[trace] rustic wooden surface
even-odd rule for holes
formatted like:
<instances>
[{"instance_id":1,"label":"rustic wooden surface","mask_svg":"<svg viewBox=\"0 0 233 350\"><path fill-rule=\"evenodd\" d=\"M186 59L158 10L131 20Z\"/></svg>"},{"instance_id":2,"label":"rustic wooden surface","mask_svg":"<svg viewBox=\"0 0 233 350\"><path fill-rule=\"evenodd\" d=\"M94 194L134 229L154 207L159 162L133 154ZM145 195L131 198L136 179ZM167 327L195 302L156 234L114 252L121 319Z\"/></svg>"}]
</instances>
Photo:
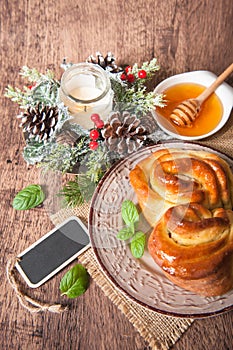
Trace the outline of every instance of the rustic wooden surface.
<instances>
[{"instance_id":1,"label":"rustic wooden surface","mask_svg":"<svg viewBox=\"0 0 233 350\"><path fill-rule=\"evenodd\" d=\"M162 67L157 77L157 82L171 74L198 69L208 69L218 74L233 61L232 29L233 7L232 0L208 0L198 1L186 0L148 1L140 0L136 1L64 0L1 0L0 23L0 47L1 77L0 82L1 128L1 194L0 203L1 271L0 275L1 293L0 305L1 309L1 349L21 349L124 350L149 349L148 345L120 311L116 308L93 282L85 295L70 302L71 312L60 315L44 313L32 315L20 306L13 291L6 280L5 267L9 256L20 252L53 227L44 207L22 212L13 210L11 205L14 194L25 186L39 181L38 171L26 165L22 157L23 141L15 116L18 111L17 106L3 96L6 84L22 87L23 82L18 73L21 66L28 65L42 71L49 67L55 70L58 77L61 73L59 66L63 56L74 62L83 61L90 53L112 51L121 63L139 63L157 56ZM233 311L229 313L208 319L197 320L172 348L177 350L200 349L233 349ZM44 301L60 302L59 283L62 274L59 274L44 286L32 292ZM232 77L227 80L232 84Z\"/></svg>"}]
</instances>

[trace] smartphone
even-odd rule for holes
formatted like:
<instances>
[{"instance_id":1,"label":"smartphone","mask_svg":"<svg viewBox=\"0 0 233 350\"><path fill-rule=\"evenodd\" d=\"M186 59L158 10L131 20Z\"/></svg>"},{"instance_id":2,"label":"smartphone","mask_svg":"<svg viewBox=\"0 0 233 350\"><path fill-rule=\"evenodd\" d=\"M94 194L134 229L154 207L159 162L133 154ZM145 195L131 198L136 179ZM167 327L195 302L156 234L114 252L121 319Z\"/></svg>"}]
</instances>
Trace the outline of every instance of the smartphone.
<instances>
[{"instance_id":1,"label":"smartphone","mask_svg":"<svg viewBox=\"0 0 233 350\"><path fill-rule=\"evenodd\" d=\"M72 216L61 224L46 234L20 254L18 256L19 260L15 266L26 282L31 288L37 288L66 266L87 249L90 247L90 241L87 228L82 222L81 220L74 216Z\"/></svg>"}]
</instances>

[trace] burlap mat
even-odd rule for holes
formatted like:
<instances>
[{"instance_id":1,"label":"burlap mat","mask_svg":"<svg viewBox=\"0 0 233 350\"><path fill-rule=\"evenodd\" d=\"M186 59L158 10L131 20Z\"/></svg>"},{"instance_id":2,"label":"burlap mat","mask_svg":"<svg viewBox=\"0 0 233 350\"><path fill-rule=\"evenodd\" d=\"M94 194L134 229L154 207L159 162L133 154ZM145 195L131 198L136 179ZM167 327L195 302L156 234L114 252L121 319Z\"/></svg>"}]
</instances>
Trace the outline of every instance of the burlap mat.
<instances>
[{"instance_id":1,"label":"burlap mat","mask_svg":"<svg viewBox=\"0 0 233 350\"><path fill-rule=\"evenodd\" d=\"M194 319L185 319L166 316L147 309L139 305L120 292L115 287L102 270L94 255L92 248L91 248L78 258L86 268L91 276L113 303L120 309L153 349L169 349L176 342L192 323ZM223 152L232 157L233 120L229 120L225 127L216 135L212 136L212 137L200 142L201 144L212 147L216 150ZM87 222L89 210L88 203L72 210L61 210L51 218L55 225L61 222L72 215L75 215Z\"/></svg>"},{"instance_id":2,"label":"burlap mat","mask_svg":"<svg viewBox=\"0 0 233 350\"><path fill-rule=\"evenodd\" d=\"M193 321L192 319L184 319L165 316L149 310L132 301L115 288L111 281L107 278L96 259L92 248L89 248L83 255L79 257L79 261L86 267L89 273L105 294L124 314L154 350L162 350L169 349L180 337L185 330L190 326ZM70 216L75 215L86 222L88 217L89 209L88 203L86 204L71 210L65 209L60 211L51 217L54 224L58 224Z\"/></svg>"}]
</instances>

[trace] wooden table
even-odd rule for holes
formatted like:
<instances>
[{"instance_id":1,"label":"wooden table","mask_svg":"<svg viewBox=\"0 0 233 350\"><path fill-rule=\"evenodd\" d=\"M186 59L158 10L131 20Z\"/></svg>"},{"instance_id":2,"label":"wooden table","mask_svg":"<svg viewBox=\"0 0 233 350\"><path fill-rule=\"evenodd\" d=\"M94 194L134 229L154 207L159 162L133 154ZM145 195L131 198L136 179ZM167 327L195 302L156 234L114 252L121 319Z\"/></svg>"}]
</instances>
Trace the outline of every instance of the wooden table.
<instances>
[{"instance_id":1,"label":"wooden table","mask_svg":"<svg viewBox=\"0 0 233 350\"><path fill-rule=\"evenodd\" d=\"M29 184L38 182L38 170L27 165L21 156L24 142L15 117L18 111L17 106L3 96L4 90L7 84L22 87L24 82L18 75L21 66L26 65L44 72L47 67L53 69L59 78L61 71L59 67L63 57L68 57L68 61L79 62L84 61L88 55L99 50L104 54L111 50L121 63L141 63L156 56L160 63L161 69L157 77L158 82L166 77L176 73L192 70L204 69L219 73L232 62L233 52L232 34L233 5L232 0L212 0L194 1L190 0L144 1L129 1L51 0L10 0L1 0L0 22L1 94L0 98L1 108L1 177L0 223L1 251L1 337L0 348L6 350L23 349L122 350L149 349L148 345L124 316L93 282L85 295L70 302L71 312L60 315L45 313L32 315L20 306L16 297L6 279L5 268L7 260L11 254L17 254L53 227L45 210L41 208L21 212L13 210L11 204L16 192ZM209 349L233 349L233 311L229 313L208 319L197 320L174 346L173 349ZM62 273L34 292L42 301L59 301L59 283ZM233 75L227 81L233 84Z\"/></svg>"}]
</instances>

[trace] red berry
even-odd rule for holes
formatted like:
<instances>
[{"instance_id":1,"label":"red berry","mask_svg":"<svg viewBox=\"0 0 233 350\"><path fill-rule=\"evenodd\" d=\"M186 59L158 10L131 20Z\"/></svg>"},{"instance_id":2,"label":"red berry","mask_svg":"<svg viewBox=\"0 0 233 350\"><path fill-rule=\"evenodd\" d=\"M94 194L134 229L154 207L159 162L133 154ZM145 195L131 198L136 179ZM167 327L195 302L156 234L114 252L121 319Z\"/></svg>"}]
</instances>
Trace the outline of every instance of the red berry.
<instances>
[{"instance_id":1,"label":"red berry","mask_svg":"<svg viewBox=\"0 0 233 350\"><path fill-rule=\"evenodd\" d=\"M97 141L91 141L89 144L89 148L92 150L96 150L97 149L99 145Z\"/></svg>"},{"instance_id":2,"label":"red berry","mask_svg":"<svg viewBox=\"0 0 233 350\"><path fill-rule=\"evenodd\" d=\"M91 115L91 119L95 124L95 122L100 120L100 118L99 114L96 113Z\"/></svg>"},{"instance_id":3,"label":"red berry","mask_svg":"<svg viewBox=\"0 0 233 350\"><path fill-rule=\"evenodd\" d=\"M28 87L30 90L36 86L36 85L35 81L32 85L28 86Z\"/></svg>"},{"instance_id":4,"label":"red berry","mask_svg":"<svg viewBox=\"0 0 233 350\"><path fill-rule=\"evenodd\" d=\"M92 140L96 141L99 137L99 133L97 129L92 129L94 130L91 130L89 135Z\"/></svg>"},{"instance_id":5,"label":"red berry","mask_svg":"<svg viewBox=\"0 0 233 350\"><path fill-rule=\"evenodd\" d=\"M125 69L125 71L127 74L131 72L132 68L131 66L127 66Z\"/></svg>"},{"instance_id":6,"label":"red berry","mask_svg":"<svg viewBox=\"0 0 233 350\"><path fill-rule=\"evenodd\" d=\"M100 121L95 122L95 124L98 129L102 129L104 126L104 121L102 120L98 120Z\"/></svg>"},{"instance_id":7,"label":"red berry","mask_svg":"<svg viewBox=\"0 0 233 350\"><path fill-rule=\"evenodd\" d=\"M127 80L127 75L124 73L122 73L120 77L121 80L123 81Z\"/></svg>"},{"instance_id":8,"label":"red berry","mask_svg":"<svg viewBox=\"0 0 233 350\"><path fill-rule=\"evenodd\" d=\"M132 74L128 74L127 77L128 82L133 83L135 80L135 76Z\"/></svg>"},{"instance_id":9,"label":"red berry","mask_svg":"<svg viewBox=\"0 0 233 350\"><path fill-rule=\"evenodd\" d=\"M138 73L138 77L141 79L145 79L147 76L147 74L145 70L140 70Z\"/></svg>"}]
</instances>

